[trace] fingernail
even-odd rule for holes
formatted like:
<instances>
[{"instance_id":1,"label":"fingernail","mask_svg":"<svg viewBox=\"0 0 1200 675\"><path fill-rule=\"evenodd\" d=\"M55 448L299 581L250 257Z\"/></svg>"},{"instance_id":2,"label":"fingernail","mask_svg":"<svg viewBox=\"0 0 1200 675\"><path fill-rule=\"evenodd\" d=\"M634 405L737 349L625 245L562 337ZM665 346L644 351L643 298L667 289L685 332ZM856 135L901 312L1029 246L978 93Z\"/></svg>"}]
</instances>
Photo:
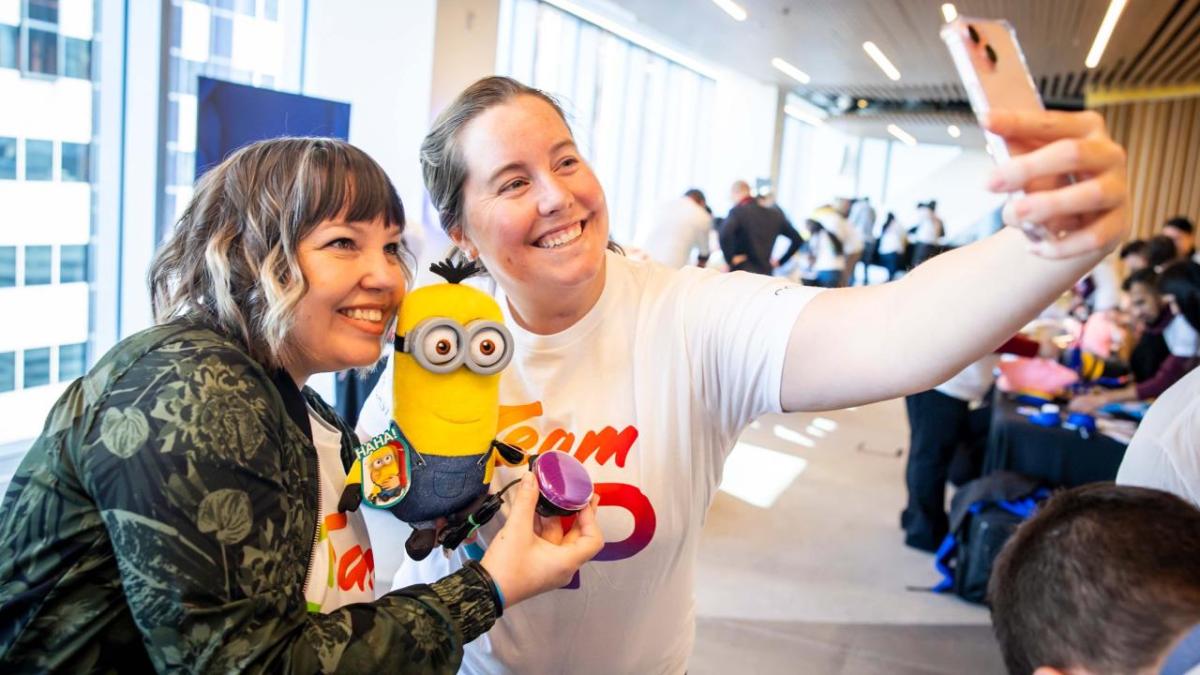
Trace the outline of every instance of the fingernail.
<instances>
[{"instance_id":1,"label":"fingernail","mask_svg":"<svg viewBox=\"0 0 1200 675\"><path fill-rule=\"evenodd\" d=\"M1026 217L1031 212L1031 206L1027 200L1018 200L1014 205L1014 213L1017 217L1022 218Z\"/></svg>"},{"instance_id":2,"label":"fingernail","mask_svg":"<svg viewBox=\"0 0 1200 675\"><path fill-rule=\"evenodd\" d=\"M994 172L987 182L987 188L991 191L999 191L1004 187L1005 181L1003 177Z\"/></svg>"}]
</instances>

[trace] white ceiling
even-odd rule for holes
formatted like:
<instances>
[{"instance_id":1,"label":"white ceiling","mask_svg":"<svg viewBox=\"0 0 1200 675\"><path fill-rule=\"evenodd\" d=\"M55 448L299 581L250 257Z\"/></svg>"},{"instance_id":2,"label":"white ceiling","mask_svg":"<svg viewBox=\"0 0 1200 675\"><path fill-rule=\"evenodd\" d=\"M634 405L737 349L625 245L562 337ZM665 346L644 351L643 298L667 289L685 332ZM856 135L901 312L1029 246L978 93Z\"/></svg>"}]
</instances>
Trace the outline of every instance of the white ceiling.
<instances>
[{"instance_id":1,"label":"white ceiling","mask_svg":"<svg viewBox=\"0 0 1200 675\"><path fill-rule=\"evenodd\" d=\"M802 94L844 94L876 100L962 101L962 91L938 32L943 21L940 0L737 0L750 14L746 22L736 22L710 0L610 0L633 20L694 55L762 81L776 83ZM1129 0L1098 70L1087 71L1083 62L1109 4L1108 0L961 0L955 3L960 15L1007 18L1016 29L1032 71L1049 103L1081 105L1085 85L1141 86L1200 83L1200 0ZM944 124L957 120L964 129L973 125L959 113L924 115L917 120L898 112L883 119L840 120L834 124L857 133L880 136L889 121L899 124L922 140L948 142ZM875 42L903 74L900 82L891 82L860 46L867 40ZM769 65L773 57L782 57L811 76L809 85L801 85ZM962 138L968 144L982 143L977 127Z\"/></svg>"}]
</instances>

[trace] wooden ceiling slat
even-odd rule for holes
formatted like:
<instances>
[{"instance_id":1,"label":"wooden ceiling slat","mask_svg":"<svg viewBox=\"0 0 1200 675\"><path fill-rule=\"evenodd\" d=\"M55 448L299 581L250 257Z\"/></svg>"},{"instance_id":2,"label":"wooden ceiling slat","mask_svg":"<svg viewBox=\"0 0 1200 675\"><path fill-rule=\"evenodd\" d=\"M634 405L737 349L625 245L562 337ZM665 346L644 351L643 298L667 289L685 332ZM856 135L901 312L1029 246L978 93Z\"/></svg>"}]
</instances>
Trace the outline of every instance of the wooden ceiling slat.
<instances>
[{"instance_id":1,"label":"wooden ceiling slat","mask_svg":"<svg viewBox=\"0 0 1200 675\"><path fill-rule=\"evenodd\" d=\"M1184 77L1188 70L1200 66L1200 20L1196 20L1190 35L1184 39L1184 44L1172 60L1161 68L1161 72L1155 80L1157 84L1178 83L1185 83L1190 81Z\"/></svg>"},{"instance_id":2,"label":"wooden ceiling slat","mask_svg":"<svg viewBox=\"0 0 1200 675\"><path fill-rule=\"evenodd\" d=\"M1186 53L1190 47L1195 47L1195 41L1200 34L1200 4L1200 0L1193 0L1194 5L1186 23L1182 24L1176 34L1170 39L1168 45L1152 65L1146 70L1145 81L1149 83L1158 83L1164 81L1164 71L1172 69L1181 64L1183 57L1182 53Z\"/></svg>"},{"instance_id":3,"label":"wooden ceiling slat","mask_svg":"<svg viewBox=\"0 0 1200 675\"><path fill-rule=\"evenodd\" d=\"M1200 0L1176 0L1165 21L1154 33L1152 38L1133 60L1135 64L1123 79L1123 84L1144 84L1147 71L1161 61L1175 46L1175 41L1193 15L1194 10L1200 7Z\"/></svg>"}]
</instances>

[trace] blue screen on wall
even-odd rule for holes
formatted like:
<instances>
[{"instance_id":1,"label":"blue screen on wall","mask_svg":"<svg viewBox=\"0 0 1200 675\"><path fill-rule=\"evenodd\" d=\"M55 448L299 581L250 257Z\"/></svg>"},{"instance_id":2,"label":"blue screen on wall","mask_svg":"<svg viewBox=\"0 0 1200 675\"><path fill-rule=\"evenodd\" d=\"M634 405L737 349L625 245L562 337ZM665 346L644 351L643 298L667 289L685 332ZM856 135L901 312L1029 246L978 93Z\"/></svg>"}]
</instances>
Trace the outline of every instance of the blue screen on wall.
<instances>
[{"instance_id":1,"label":"blue screen on wall","mask_svg":"<svg viewBox=\"0 0 1200 675\"><path fill-rule=\"evenodd\" d=\"M195 175L197 179L208 169L217 164L235 150L251 142L283 136L324 136L348 140L350 104L242 85L204 77L198 77L197 138L195 160Z\"/></svg>"}]
</instances>

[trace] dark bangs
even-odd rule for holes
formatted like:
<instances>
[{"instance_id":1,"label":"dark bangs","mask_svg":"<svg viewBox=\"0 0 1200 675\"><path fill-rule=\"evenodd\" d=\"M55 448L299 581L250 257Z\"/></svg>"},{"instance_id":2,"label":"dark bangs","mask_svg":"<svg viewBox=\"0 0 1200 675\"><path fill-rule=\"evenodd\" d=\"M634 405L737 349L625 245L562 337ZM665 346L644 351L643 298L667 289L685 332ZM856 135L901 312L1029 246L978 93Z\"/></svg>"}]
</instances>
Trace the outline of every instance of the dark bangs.
<instances>
[{"instance_id":1,"label":"dark bangs","mask_svg":"<svg viewBox=\"0 0 1200 675\"><path fill-rule=\"evenodd\" d=\"M313 144L312 139L304 139L311 144L296 175L297 187L303 197L296 202L300 238L321 222L338 219L353 222L371 221L381 218L389 225L396 225L402 232L406 223L403 206L393 185L380 166L359 148L329 138Z\"/></svg>"}]
</instances>

